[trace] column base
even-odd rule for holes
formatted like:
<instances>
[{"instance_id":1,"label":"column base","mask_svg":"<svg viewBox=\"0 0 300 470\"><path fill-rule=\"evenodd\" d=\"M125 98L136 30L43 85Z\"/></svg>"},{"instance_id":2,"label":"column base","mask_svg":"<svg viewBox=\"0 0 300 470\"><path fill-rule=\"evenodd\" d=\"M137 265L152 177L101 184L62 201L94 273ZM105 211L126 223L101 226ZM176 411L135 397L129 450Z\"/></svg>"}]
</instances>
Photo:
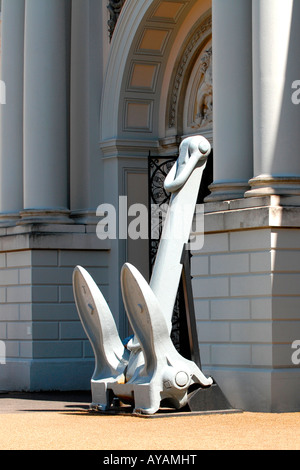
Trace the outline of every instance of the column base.
<instances>
[{"instance_id":1,"label":"column base","mask_svg":"<svg viewBox=\"0 0 300 470\"><path fill-rule=\"evenodd\" d=\"M205 197L205 202L224 201L226 200L239 199L244 197L244 193L249 189L249 185L247 181L243 182L216 182L209 186L211 193L206 199Z\"/></svg>"},{"instance_id":2,"label":"column base","mask_svg":"<svg viewBox=\"0 0 300 470\"><path fill-rule=\"evenodd\" d=\"M70 217L70 211L66 209L27 209L23 211L20 211L20 219L18 223L20 225L36 223L41 223L67 224L74 223Z\"/></svg>"},{"instance_id":3,"label":"column base","mask_svg":"<svg viewBox=\"0 0 300 470\"><path fill-rule=\"evenodd\" d=\"M83 210L71 211L70 217L72 218L74 222L80 224L97 225L99 221L99 217L96 216L96 209L94 210Z\"/></svg>"},{"instance_id":4,"label":"column base","mask_svg":"<svg viewBox=\"0 0 300 470\"><path fill-rule=\"evenodd\" d=\"M8 227L16 225L16 224L20 219L20 217L19 212L16 212L12 213L1 213L0 216L0 227Z\"/></svg>"},{"instance_id":5,"label":"column base","mask_svg":"<svg viewBox=\"0 0 300 470\"><path fill-rule=\"evenodd\" d=\"M245 192L245 197L256 197L272 195L300 195L300 177L291 177L287 176L283 177L274 177L267 175L261 175L254 178L249 181L250 190Z\"/></svg>"}]
</instances>

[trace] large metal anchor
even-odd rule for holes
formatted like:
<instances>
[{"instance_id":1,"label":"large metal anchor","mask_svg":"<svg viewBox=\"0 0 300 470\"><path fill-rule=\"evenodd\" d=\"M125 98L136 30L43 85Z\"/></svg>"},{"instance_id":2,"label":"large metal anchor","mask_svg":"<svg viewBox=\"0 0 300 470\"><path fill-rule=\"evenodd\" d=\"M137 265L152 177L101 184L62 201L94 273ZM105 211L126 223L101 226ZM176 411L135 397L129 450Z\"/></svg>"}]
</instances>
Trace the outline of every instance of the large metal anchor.
<instances>
[{"instance_id":1,"label":"large metal anchor","mask_svg":"<svg viewBox=\"0 0 300 470\"><path fill-rule=\"evenodd\" d=\"M186 359L177 352L170 338L172 314L182 271L181 256L184 245L188 242L201 179L211 147L208 141L202 136L194 136L185 139L181 144L179 157L165 180L165 187L172 195L151 279L149 284L134 266L125 262L121 272L121 286L124 304L128 319L134 332L134 336L125 347L120 339L113 316L101 292L87 271L78 265L73 271L73 290L78 313L95 355L95 369L91 380L92 398L92 407L104 411L109 409L114 397L133 404L135 413L153 414L158 410L162 401L177 409L183 408L187 404L188 391L191 385L196 384L200 387L210 387L213 383L212 378L207 378L195 363Z\"/></svg>"}]
</instances>

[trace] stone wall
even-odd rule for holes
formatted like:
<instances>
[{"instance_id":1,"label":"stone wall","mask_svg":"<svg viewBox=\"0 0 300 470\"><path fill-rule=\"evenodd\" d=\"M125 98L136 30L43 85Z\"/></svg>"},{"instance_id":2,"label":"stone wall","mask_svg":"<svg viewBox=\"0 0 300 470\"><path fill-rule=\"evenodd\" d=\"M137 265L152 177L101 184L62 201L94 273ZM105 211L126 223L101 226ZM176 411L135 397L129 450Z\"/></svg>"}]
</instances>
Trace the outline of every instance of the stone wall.
<instances>
[{"instance_id":1,"label":"stone wall","mask_svg":"<svg viewBox=\"0 0 300 470\"><path fill-rule=\"evenodd\" d=\"M81 389L90 388L90 379L94 365L94 355L80 322L74 301L72 285L72 275L74 267L79 264L89 271L108 300L108 262L109 250L105 249L105 244L99 241L94 232L86 233L86 225L62 226L21 226L2 229L1 245L3 250L0 255L0 340L4 342L6 351L6 365L1 365L0 390Z\"/></svg>"},{"instance_id":2,"label":"stone wall","mask_svg":"<svg viewBox=\"0 0 300 470\"><path fill-rule=\"evenodd\" d=\"M246 199L206 205L204 247L198 252L194 253L192 264L193 286L202 364L220 383L233 405L247 410L276 411L285 411L299 408L300 368L292 362L292 343L300 338L300 293L299 289L300 273L300 230L298 226L299 214L299 207L294 207L292 199L279 202L279 197L254 199L250 201Z\"/></svg>"}]
</instances>

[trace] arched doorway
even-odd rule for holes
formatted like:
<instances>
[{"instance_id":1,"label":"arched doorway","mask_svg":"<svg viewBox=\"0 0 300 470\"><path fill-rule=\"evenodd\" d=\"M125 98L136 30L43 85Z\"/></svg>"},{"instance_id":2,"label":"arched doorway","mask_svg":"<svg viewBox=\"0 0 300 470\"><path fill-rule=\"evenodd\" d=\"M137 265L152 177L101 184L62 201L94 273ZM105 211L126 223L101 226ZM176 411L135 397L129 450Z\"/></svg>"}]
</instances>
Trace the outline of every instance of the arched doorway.
<instances>
[{"instance_id":1,"label":"arched doorway","mask_svg":"<svg viewBox=\"0 0 300 470\"><path fill-rule=\"evenodd\" d=\"M148 154L164 157L177 154L180 141L184 136L202 133L212 142L212 92L211 69L211 0L148 0L142 3L135 0L127 0L124 5L112 37L111 46L103 92L100 135L100 144L104 165L105 176L104 191L106 201L118 207L120 194L126 196L128 203L137 203L148 204ZM120 269L124 261L131 261L146 277L149 271L148 260L148 240L132 240L128 239L113 240L111 254L111 271L110 286L115 286L119 279ZM110 296L116 305L115 311L122 309L122 299L114 294Z\"/></svg>"}]
</instances>

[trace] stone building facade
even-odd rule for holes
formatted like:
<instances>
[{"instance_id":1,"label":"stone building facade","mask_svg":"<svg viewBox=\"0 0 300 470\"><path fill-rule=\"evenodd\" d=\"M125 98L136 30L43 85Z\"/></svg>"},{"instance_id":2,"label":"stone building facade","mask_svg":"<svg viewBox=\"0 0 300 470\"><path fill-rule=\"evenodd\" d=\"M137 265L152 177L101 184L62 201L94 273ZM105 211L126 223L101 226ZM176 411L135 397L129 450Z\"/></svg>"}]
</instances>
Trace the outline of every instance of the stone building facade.
<instances>
[{"instance_id":1,"label":"stone building facade","mask_svg":"<svg viewBox=\"0 0 300 470\"><path fill-rule=\"evenodd\" d=\"M77 264L84 266L100 286L114 313L120 333L125 337L128 332L119 283L121 265L127 260L148 276L148 241L123 238L100 240L96 234L99 204L108 203L119 209L120 196L126 196L128 205L135 203L147 204L148 154L166 157L177 154L180 141L186 136L202 133L213 146L214 172L209 196L205 200L205 232L203 249L193 253L192 264L193 290L203 371L214 377L233 406L251 411L294 411L300 409L300 370L294 348L300 341L300 132L300 108L292 95L297 92L300 4L291 0L108 0L2 0L1 79L6 85L6 103L0 110L0 339L5 348L5 364L0 364L0 390L71 390L88 388L94 364L93 353L79 321L72 292L72 271Z\"/></svg>"}]
</instances>

